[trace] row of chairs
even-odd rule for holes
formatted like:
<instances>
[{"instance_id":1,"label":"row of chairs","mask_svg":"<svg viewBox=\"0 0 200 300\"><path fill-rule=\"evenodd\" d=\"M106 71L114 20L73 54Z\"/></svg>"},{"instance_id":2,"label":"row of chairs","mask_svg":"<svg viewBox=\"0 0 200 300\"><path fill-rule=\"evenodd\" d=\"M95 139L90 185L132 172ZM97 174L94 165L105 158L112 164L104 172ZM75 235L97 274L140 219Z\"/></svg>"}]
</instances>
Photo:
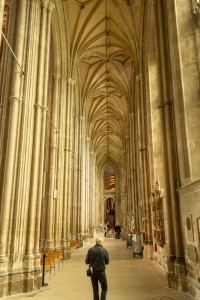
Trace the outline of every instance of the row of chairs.
<instances>
[{"instance_id":1,"label":"row of chairs","mask_svg":"<svg viewBox=\"0 0 200 300\"><path fill-rule=\"evenodd\" d=\"M42 266L44 261L45 272L49 272L50 277L52 274L52 270L55 274L57 268L59 272L61 265L63 268L64 254L63 250L51 250L43 249L40 251L41 257L41 264ZM79 240L71 240L70 243L70 247L71 251L75 250L79 250L82 246L82 242L81 244ZM84 235L83 237L82 235L82 241L85 242L87 241L89 237L88 235ZM45 262L44 260L45 258Z\"/></svg>"},{"instance_id":2,"label":"row of chairs","mask_svg":"<svg viewBox=\"0 0 200 300\"><path fill-rule=\"evenodd\" d=\"M84 242L87 242L90 236L88 235L83 235L81 241L77 240L71 240L70 242L70 246L71 250L78 250L82 247Z\"/></svg>"},{"instance_id":3,"label":"row of chairs","mask_svg":"<svg viewBox=\"0 0 200 300\"><path fill-rule=\"evenodd\" d=\"M43 266L44 263L45 272L49 272L50 277L52 274L52 269L55 275L56 269L56 267L59 272L61 265L63 268L63 264L64 256L63 250L48 250L44 249L40 251L41 257L41 265Z\"/></svg>"},{"instance_id":4,"label":"row of chairs","mask_svg":"<svg viewBox=\"0 0 200 300\"><path fill-rule=\"evenodd\" d=\"M45 267L44 268L43 272L45 272L44 274L50 273L49 274L49 280L51 277L53 272L54 276L56 271L56 270L60 271L61 265L63 268L64 258L64 251L62 250L53 250L43 249L40 251L41 257L41 265ZM87 242L90 237L90 235L86 235L82 236L82 241L76 240L71 240L70 243L70 247L71 251L78 250L82 247L84 242Z\"/></svg>"}]
</instances>

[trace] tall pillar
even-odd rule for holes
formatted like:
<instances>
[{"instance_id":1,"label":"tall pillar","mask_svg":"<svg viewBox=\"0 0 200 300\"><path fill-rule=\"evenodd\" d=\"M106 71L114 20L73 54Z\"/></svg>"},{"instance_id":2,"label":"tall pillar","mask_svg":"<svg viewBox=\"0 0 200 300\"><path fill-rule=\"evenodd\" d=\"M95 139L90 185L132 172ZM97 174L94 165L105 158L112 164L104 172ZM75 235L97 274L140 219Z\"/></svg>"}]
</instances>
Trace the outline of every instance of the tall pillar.
<instances>
[{"instance_id":1,"label":"tall pillar","mask_svg":"<svg viewBox=\"0 0 200 300\"><path fill-rule=\"evenodd\" d=\"M175 143L174 132L174 126L173 128L174 121L171 97L172 97L170 79L170 74L168 56L166 44L167 35L165 27L165 8L163 4L156 0L153 0L153 10L155 25L155 40L157 61L158 85L160 102L159 106L161 125L162 129L163 159L165 174L166 204L166 208L168 236L168 286L178 289L185 290L184 278L185 266L182 243L182 239L180 231L180 222L178 196L175 189L177 166L173 144ZM173 217L173 222L170 221Z\"/></svg>"},{"instance_id":2,"label":"tall pillar","mask_svg":"<svg viewBox=\"0 0 200 300\"><path fill-rule=\"evenodd\" d=\"M90 175L90 171L89 173L90 167L90 138L88 138L90 137L86 138L86 157L85 155L86 163L86 168L85 173L86 173L85 177L86 193L85 195L86 199L86 214L87 212L86 219L86 225L89 230L92 228L92 221L91 216L90 201L91 203L90 198L89 188L90 180L89 182Z\"/></svg>"},{"instance_id":3,"label":"tall pillar","mask_svg":"<svg viewBox=\"0 0 200 300\"><path fill-rule=\"evenodd\" d=\"M86 200L87 202L86 193L86 138L85 140L86 133L86 129L85 118L83 118L82 123L82 139L81 162L80 168L81 182L81 197L82 201L81 218L81 234L85 235L88 234L88 229L86 221Z\"/></svg>"},{"instance_id":4,"label":"tall pillar","mask_svg":"<svg viewBox=\"0 0 200 300\"><path fill-rule=\"evenodd\" d=\"M138 201L137 192L137 182L136 163L136 157L135 153L136 151L135 134L135 120L134 115L132 112L129 116L130 124L130 146L131 164L131 186L132 202L134 221L134 229L137 231L139 231L139 221L138 223L139 217L138 210L138 206L137 199Z\"/></svg>"},{"instance_id":5,"label":"tall pillar","mask_svg":"<svg viewBox=\"0 0 200 300\"><path fill-rule=\"evenodd\" d=\"M125 146L126 152L125 150L126 160L126 203L128 220L129 224L128 225L132 227L131 220L132 222L133 209L132 211L133 204L132 206L133 197L131 189L131 183L132 185L131 178L131 166L130 141L130 136L126 135L128 136L125 136ZM120 217L120 212L118 209L116 217L118 224L119 222Z\"/></svg>"},{"instance_id":6,"label":"tall pillar","mask_svg":"<svg viewBox=\"0 0 200 300\"><path fill-rule=\"evenodd\" d=\"M73 131L74 129L72 125L73 123L73 113L74 89L75 81L70 78L66 78L67 84L67 102L65 122L65 133L64 156L64 185L63 187L64 191L63 196L64 194L63 209L63 231L62 229L63 234L62 239L64 250L64 255L65 259L70 259L71 257L70 242L72 234L71 228L71 224L72 218L71 220L72 198L72 170L73 156L72 152L73 142Z\"/></svg>"},{"instance_id":7,"label":"tall pillar","mask_svg":"<svg viewBox=\"0 0 200 300\"><path fill-rule=\"evenodd\" d=\"M146 118L146 112L145 101L143 93L144 86L143 79L143 75L139 74L136 78L137 83L138 87L137 86L138 94L138 119L139 141L139 153L140 175L140 185L141 195L143 203L143 229L145 233L145 251L146 258L150 258L152 255L151 251L152 245L152 238L151 217L149 200L150 194L147 177L149 172L148 167L148 154L147 141L146 132L147 132L145 120Z\"/></svg>"},{"instance_id":8,"label":"tall pillar","mask_svg":"<svg viewBox=\"0 0 200 300\"><path fill-rule=\"evenodd\" d=\"M83 117L81 116L79 116L79 127L78 132L79 130L78 151L78 176L77 195L77 214L78 218L77 223L77 228L79 236L79 239L82 240L82 212L82 203L83 195L81 187L82 189L82 169L81 164L82 166L82 160L83 146L82 128L83 124Z\"/></svg>"},{"instance_id":9,"label":"tall pillar","mask_svg":"<svg viewBox=\"0 0 200 300\"><path fill-rule=\"evenodd\" d=\"M75 115L74 116L74 128L73 143L74 141L73 148L73 188L72 193L73 191L72 198L72 215L73 225L72 223L73 230L72 235L73 233L73 238L78 239L76 238L80 239L80 233L81 227L80 229L81 219L81 196L80 192L81 186L81 179L80 174L81 170L80 166L81 152L81 137L82 117L79 115L77 115L78 111L78 107Z\"/></svg>"},{"instance_id":10,"label":"tall pillar","mask_svg":"<svg viewBox=\"0 0 200 300\"><path fill-rule=\"evenodd\" d=\"M49 172L48 191L47 200L47 204L45 208L46 212L44 218L46 215L45 222L45 244L46 248L51 249L54 247L54 202L57 198L57 186L56 181L57 171L57 165L56 158L57 160L58 140L58 136L59 132L50 124L50 147L49 152L50 150ZM58 126L58 118L59 96L59 84L61 76L60 74L53 74L53 91L52 102L51 115L52 123L56 126Z\"/></svg>"},{"instance_id":11,"label":"tall pillar","mask_svg":"<svg viewBox=\"0 0 200 300\"><path fill-rule=\"evenodd\" d=\"M14 172L15 166L17 138L18 134L17 134L19 118L21 98L21 90L23 83L23 77L19 68L18 64L14 62L12 85L11 89L12 91L11 97L9 98L10 102L10 113L8 130L7 135L7 149L5 163L4 183L2 191L1 213L0 224L0 263L6 262L7 258L7 251L9 236L8 232L10 227L10 209L12 201L12 194L14 186ZM16 43L15 52L19 62L22 63L23 59L24 37L25 28L26 12L26 2L22 0L19 1L20 13L20 20L17 33L16 39Z\"/></svg>"},{"instance_id":12,"label":"tall pillar","mask_svg":"<svg viewBox=\"0 0 200 300\"><path fill-rule=\"evenodd\" d=\"M94 165L94 152L90 150L90 155L89 176L89 200L90 218L92 227L96 227L98 225L97 222L97 216L98 210L96 209L96 205L94 189L95 170Z\"/></svg>"},{"instance_id":13,"label":"tall pillar","mask_svg":"<svg viewBox=\"0 0 200 300\"><path fill-rule=\"evenodd\" d=\"M38 64L37 83L36 98L35 109L34 132L33 141L32 164L31 176L29 204L27 236L26 247L26 253L27 257L33 253L37 253L39 249L39 237L41 205L42 192L43 176L44 145L45 135L46 113L47 108L46 106L47 96L46 92L47 88L48 68L49 58L49 50L50 42L49 44L50 34L50 25L51 15L53 4L47 0L41 0L41 24L40 31Z\"/></svg>"},{"instance_id":14,"label":"tall pillar","mask_svg":"<svg viewBox=\"0 0 200 300\"><path fill-rule=\"evenodd\" d=\"M40 227L42 196L44 185L43 177L44 171L44 154L46 130L47 115L46 115L48 110L47 105L48 84L49 72L49 59L50 39L50 35L51 15L53 10L55 6L52 2L42 1L42 5L44 5L47 10L46 23L46 32L44 49L45 53L44 62L44 79L43 77L44 83L43 89L42 106L42 117L40 145L40 149L39 170L38 182L37 203L37 218L35 226L35 247L34 245L35 251L39 249Z\"/></svg>"}]
</instances>

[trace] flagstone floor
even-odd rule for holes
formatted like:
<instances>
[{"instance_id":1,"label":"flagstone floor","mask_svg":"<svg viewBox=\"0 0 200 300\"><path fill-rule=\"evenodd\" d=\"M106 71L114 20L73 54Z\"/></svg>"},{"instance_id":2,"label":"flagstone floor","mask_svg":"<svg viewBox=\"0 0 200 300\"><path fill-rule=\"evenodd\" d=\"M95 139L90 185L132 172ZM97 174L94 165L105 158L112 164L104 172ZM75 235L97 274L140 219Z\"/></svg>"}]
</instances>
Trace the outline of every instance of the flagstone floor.
<instances>
[{"instance_id":1,"label":"flagstone floor","mask_svg":"<svg viewBox=\"0 0 200 300\"><path fill-rule=\"evenodd\" d=\"M110 258L110 263L107 267L106 271L108 283L108 289L107 300L176 300L190 300L195 299L189 294L185 292L176 291L167 287L166 277L164 272L154 261L141 258L133 258L132 248L126 248L126 242L120 239L106 238L104 240L104 247L108 250ZM50 276L47 274L44 282L49 284L38 291L40 292L7 297L10 299L35 300L93 300L92 288L90 278L86 276L87 265L85 263L86 254L88 249L94 245L94 241L89 241L80 250L73 252L71 260L65 261L63 267Z\"/></svg>"}]
</instances>

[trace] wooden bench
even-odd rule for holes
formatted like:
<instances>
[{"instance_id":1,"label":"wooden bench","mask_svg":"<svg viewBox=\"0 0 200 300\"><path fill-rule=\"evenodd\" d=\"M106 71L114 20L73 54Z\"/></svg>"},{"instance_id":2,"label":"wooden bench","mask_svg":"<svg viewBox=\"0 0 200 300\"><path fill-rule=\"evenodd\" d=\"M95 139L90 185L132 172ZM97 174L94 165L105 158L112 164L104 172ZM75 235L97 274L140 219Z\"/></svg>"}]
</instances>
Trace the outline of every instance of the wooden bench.
<instances>
[{"instance_id":1,"label":"wooden bench","mask_svg":"<svg viewBox=\"0 0 200 300\"><path fill-rule=\"evenodd\" d=\"M79 241L77 240L71 240L70 243L70 248L73 250L78 250L80 247Z\"/></svg>"},{"instance_id":2,"label":"wooden bench","mask_svg":"<svg viewBox=\"0 0 200 300\"><path fill-rule=\"evenodd\" d=\"M88 235L84 235L83 234L82 239L84 242L88 241L89 236Z\"/></svg>"},{"instance_id":3,"label":"wooden bench","mask_svg":"<svg viewBox=\"0 0 200 300\"><path fill-rule=\"evenodd\" d=\"M53 269L55 273L55 259L53 255L47 251L42 251L40 252L41 256L41 263L42 267L44 262L45 273L47 271L51 272L50 273L51 276L52 270Z\"/></svg>"},{"instance_id":4,"label":"wooden bench","mask_svg":"<svg viewBox=\"0 0 200 300\"><path fill-rule=\"evenodd\" d=\"M58 266L58 271L60 267L60 262L62 262L62 266L63 266L63 262L64 258L63 250L41 250L40 253L42 257L41 258L41 263L43 266L43 256L45 253L45 270L49 270L51 275L51 270L53 269L55 273L56 267L56 262Z\"/></svg>"}]
</instances>

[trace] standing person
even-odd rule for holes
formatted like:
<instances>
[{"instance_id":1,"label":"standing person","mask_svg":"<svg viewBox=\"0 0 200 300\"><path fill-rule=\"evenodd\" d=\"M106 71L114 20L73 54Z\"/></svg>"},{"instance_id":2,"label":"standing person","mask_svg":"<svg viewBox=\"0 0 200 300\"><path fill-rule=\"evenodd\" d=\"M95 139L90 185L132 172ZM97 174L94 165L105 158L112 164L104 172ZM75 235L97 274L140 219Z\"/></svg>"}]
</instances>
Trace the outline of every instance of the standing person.
<instances>
[{"instance_id":1,"label":"standing person","mask_svg":"<svg viewBox=\"0 0 200 300\"><path fill-rule=\"evenodd\" d=\"M106 300L106 296L108 288L107 284L107 280L105 271L106 267L107 266L104 266L109 264L109 258L108 251L104 248L103 247L103 238L99 237L97 237L95 246L89 249L86 257L85 262L87 264L92 268L92 272L91 281L93 289L93 299L96 300ZM101 298L99 298L99 289L98 282L100 282L102 291L101 294Z\"/></svg>"},{"instance_id":2,"label":"standing person","mask_svg":"<svg viewBox=\"0 0 200 300\"><path fill-rule=\"evenodd\" d=\"M108 236L107 235L107 232L109 228L108 225L109 227L109 223L107 220L104 226L104 237Z\"/></svg>"},{"instance_id":3,"label":"standing person","mask_svg":"<svg viewBox=\"0 0 200 300\"><path fill-rule=\"evenodd\" d=\"M120 239L120 235L121 229L119 225L117 223L115 226L115 234L116 232L115 237L116 239Z\"/></svg>"},{"instance_id":4,"label":"standing person","mask_svg":"<svg viewBox=\"0 0 200 300\"><path fill-rule=\"evenodd\" d=\"M108 228L106 224L104 226L104 237L106 237L107 232Z\"/></svg>"}]
</instances>

